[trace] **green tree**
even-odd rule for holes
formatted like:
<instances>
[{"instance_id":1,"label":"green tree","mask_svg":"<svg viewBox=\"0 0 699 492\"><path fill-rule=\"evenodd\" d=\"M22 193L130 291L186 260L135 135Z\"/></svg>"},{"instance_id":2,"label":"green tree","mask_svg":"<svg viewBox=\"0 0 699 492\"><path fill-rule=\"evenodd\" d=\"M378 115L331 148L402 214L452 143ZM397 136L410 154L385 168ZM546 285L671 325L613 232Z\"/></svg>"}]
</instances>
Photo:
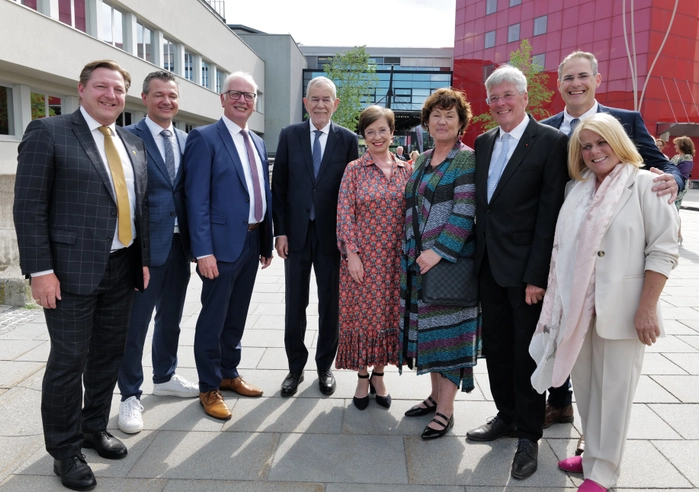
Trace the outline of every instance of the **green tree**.
<instances>
[{"instance_id":1,"label":"green tree","mask_svg":"<svg viewBox=\"0 0 699 492\"><path fill-rule=\"evenodd\" d=\"M531 55L532 47L527 39L523 39L518 50L511 53L510 58L510 64L523 72L527 80L527 86L528 100L527 111L533 115L535 119L540 120L550 116L550 112L546 109L543 106L551 101L554 91L547 89L548 74L543 71L543 67L534 60ZM473 119L473 123L481 123L486 131L497 126L489 111L477 116Z\"/></svg>"},{"instance_id":2,"label":"green tree","mask_svg":"<svg viewBox=\"0 0 699 492\"><path fill-rule=\"evenodd\" d=\"M360 46L344 53L339 53L334 56L332 62L324 66L324 70L328 78L334 82L337 88L337 96L341 101L333 117L334 122L356 132L358 120L364 103L373 92L378 84L378 78L375 73L376 68L374 64L370 63L370 57L364 46Z\"/></svg>"}]
</instances>

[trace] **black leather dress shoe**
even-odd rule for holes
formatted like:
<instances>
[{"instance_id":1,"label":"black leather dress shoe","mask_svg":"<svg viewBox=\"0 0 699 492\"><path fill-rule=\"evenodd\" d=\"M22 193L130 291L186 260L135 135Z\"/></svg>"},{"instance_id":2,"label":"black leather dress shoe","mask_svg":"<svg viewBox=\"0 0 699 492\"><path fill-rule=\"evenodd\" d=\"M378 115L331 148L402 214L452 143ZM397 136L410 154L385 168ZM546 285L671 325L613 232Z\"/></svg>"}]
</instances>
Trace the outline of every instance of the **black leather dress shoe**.
<instances>
[{"instance_id":1,"label":"black leather dress shoe","mask_svg":"<svg viewBox=\"0 0 699 492\"><path fill-rule=\"evenodd\" d=\"M96 479L89 465L86 463L85 456L81 454L76 454L75 456L60 460L54 460L54 465L53 469L55 474L59 476L63 485L71 490L84 491L95 489L96 484Z\"/></svg>"},{"instance_id":2,"label":"black leather dress shoe","mask_svg":"<svg viewBox=\"0 0 699 492\"><path fill-rule=\"evenodd\" d=\"M520 439L517 448L512 465L511 476L516 479L524 479L532 475L537 470L538 448L538 443L525 439Z\"/></svg>"},{"instance_id":3,"label":"black leather dress shoe","mask_svg":"<svg viewBox=\"0 0 699 492\"><path fill-rule=\"evenodd\" d=\"M332 395L336 388L336 382L331 370L326 371L318 371L318 375L319 385L320 391L325 395Z\"/></svg>"},{"instance_id":4,"label":"black leather dress shoe","mask_svg":"<svg viewBox=\"0 0 699 492\"><path fill-rule=\"evenodd\" d=\"M303 373L297 373L289 372L281 386L281 396L286 397L292 396L297 392L298 386L304 379Z\"/></svg>"},{"instance_id":5,"label":"black leather dress shoe","mask_svg":"<svg viewBox=\"0 0 699 492\"><path fill-rule=\"evenodd\" d=\"M84 433L83 448L92 448L96 450L99 456L108 459L121 459L126 457L128 451L126 447L122 442L105 430L103 431L92 433Z\"/></svg>"},{"instance_id":6,"label":"black leather dress shoe","mask_svg":"<svg viewBox=\"0 0 699 492\"><path fill-rule=\"evenodd\" d=\"M486 441L491 441L501 437L516 437L516 423L507 424L502 419L496 416L487 421L487 423L466 433L468 440L485 442Z\"/></svg>"}]
</instances>

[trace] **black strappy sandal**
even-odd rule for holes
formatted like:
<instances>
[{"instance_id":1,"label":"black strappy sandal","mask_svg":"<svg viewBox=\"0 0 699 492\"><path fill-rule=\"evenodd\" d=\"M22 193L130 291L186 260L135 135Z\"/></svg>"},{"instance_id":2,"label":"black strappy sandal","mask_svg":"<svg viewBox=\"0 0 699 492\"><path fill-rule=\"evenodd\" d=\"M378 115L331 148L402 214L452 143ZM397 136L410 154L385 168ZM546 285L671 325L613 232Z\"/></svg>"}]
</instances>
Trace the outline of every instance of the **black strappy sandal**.
<instances>
[{"instance_id":1,"label":"black strappy sandal","mask_svg":"<svg viewBox=\"0 0 699 492\"><path fill-rule=\"evenodd\" d=\"M353 403L358 410L362 411L366 409L369 403L369 395L362 398L353 397ZM369 379L369 374L364 375L358 374L358 379Z\"/></svg>"},{"instance_id":2,"label":"black strappy sandal","mask_svg":"<svg viewBox=\"0 0 699 492\"><path fill-rule=\"evenodd\" d=\"M385 408L390 408L392 400L390 394L383 396L378 395L375 388L371 382L374 377L383 377L385 373L379 373L372 371L370 381L369 381L370 385L370 394L376 394L376 401L379 405Z\"/></svg>"},{"instance_id":3,"label":"black strappy sandal","mask_svg":"<svg viewBox=\"0 0 699 492\"><path fill-rule=\"evenodd\" d=\"M414 406L410 409L403 414L407 417L415 417L427 415L431 413L436 411L437 404L435 400L430 396L422 402L426 406L424 407ZM431 405L427 403L430 401Z\"/></svg>"},{"instance_id":4,"label":"black strappy sandal","mask_svg":"<svg viewBox=\"0 0 699 492\"><path fill-rule=\"evenodd\" d=\"M425 427L421 436L423 440L429 440L439 438L443 436L452 428L454 424L454 420L453 415L448 418L441 413L437 412L435 417L439 417L444 420L446 424L440 420L435 418L431 421L437 424L443 428L441 429L434 429L429 427L429 425Z\"/></svg>"}]
</instances>

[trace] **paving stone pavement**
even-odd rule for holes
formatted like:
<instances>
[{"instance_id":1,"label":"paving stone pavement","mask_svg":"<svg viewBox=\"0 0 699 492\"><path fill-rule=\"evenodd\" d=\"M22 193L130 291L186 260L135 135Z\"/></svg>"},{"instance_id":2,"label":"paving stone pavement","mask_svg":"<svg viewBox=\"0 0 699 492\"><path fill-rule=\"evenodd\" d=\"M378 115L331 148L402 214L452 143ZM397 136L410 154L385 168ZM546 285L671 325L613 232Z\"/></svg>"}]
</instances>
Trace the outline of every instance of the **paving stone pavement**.
<instances>
[{"instance_id":1,"label":"paving stone pavement","mask_svg":"<svg viewBox=\"0 0 699 492\"><path fill-rule=\"evenodd\" d=\"M371 402L367 411L359 412L351 403L357 377L349 371L335 371L339 388L330 398L320 394L312 361L295 398L281 398L280 385L287 371L283 346L284 294L283 262L278 259L258 275L243 342L242 377L264 389L263 397L251 400L226 391L224 395L234 417L224 424L205 415L197 399L152 396L152 382L144 383L144 431L126 436L117 429L119 394L114 395L109 429L129 446L129 455L122 461L103 460L91 449L83 450L97 477L99 491L133 491L358 492L418 492L575 491L582 479L557 470L557 460L572 454L580 431L579 423L555 425L545 431L539 454L539 471L524 482L511 479L508 473L517 440L509 438L483 444L465 442L465 433L496 413L489 388L484 360L476 367L476 388L471 394L458 393L455 409L455 428L444 438L426 443L418 437L429 418L404 418L402 413L429 393L429 378L407 371L400 376L395 368L387 368L386 381L394 402L388 411ZM643 373L636 397L622 473L616 490L625 492L699 489L699 266L699 210L699 190L691 190L681 212L685 240L680 263L668 281L662 297L663 314L668 336L647 350ZM0 488L3 492L64 490L53 473L51 460L44 449L40 418L40 387L50 343L41 310L0 307ZM178 373L195 382L197 378L192 348L201 284L195 274L190 284L182 326ZM317 332L317 303L310 304L306 341L314 349ZM151 367L149 335L143 361L148 373Z\"/></svg>"}]
</instances>

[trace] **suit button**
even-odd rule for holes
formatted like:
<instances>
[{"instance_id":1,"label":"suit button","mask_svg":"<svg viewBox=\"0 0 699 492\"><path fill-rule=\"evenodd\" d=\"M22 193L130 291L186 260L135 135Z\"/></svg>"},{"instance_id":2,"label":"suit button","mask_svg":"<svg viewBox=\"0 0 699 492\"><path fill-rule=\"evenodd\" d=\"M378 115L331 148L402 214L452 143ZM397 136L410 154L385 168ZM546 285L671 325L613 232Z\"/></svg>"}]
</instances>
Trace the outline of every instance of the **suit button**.
<instances>
[{"instance_id":1,"label":"suit button","mask_svg":"<svg viewBox=\"0 0 699 492\"><path fill-rule=\"evenodd\" d=\"M174 212L170 212L170 216L174 216L177 214Z\"/></svg>"},{"instance_id":2,"label":"suit button","mask_svg":"<svg viewBox=\"0 0 699 492\"><path fill-rule=\"evenodd\" d=\"M113 216L117 216L117 211L112 211L111 214Z\"/></svg>"},{"instance_id":3,"label":"suit button","mask_svg":"<svg viewBox=\"0 0 699 492\"><path fill-rule=\"evenodd\" d=\"M603 251L598 251L597 255L600 257L604 257L605 256L605 252Z\"/></svg>"},{"instance_id":4,"label":"suit button","mask_svg":"<svg viewBox=\"0 0 699 492\"><path fill-rule=\"evenodd\" d=\"M113 242L113 238L112 236L108 236L107 239L108 242Z\"/></svg>"},{"instance_id":5,"label":"suit button","mask_svg":"<svg viewBox=\"0 0 699 492\"><path fill-rule=\"evenodd\" d=\"M249 203L250 202L249 198L247 198L245 199L246 203Z\"/></svg>"}]
</instances>

